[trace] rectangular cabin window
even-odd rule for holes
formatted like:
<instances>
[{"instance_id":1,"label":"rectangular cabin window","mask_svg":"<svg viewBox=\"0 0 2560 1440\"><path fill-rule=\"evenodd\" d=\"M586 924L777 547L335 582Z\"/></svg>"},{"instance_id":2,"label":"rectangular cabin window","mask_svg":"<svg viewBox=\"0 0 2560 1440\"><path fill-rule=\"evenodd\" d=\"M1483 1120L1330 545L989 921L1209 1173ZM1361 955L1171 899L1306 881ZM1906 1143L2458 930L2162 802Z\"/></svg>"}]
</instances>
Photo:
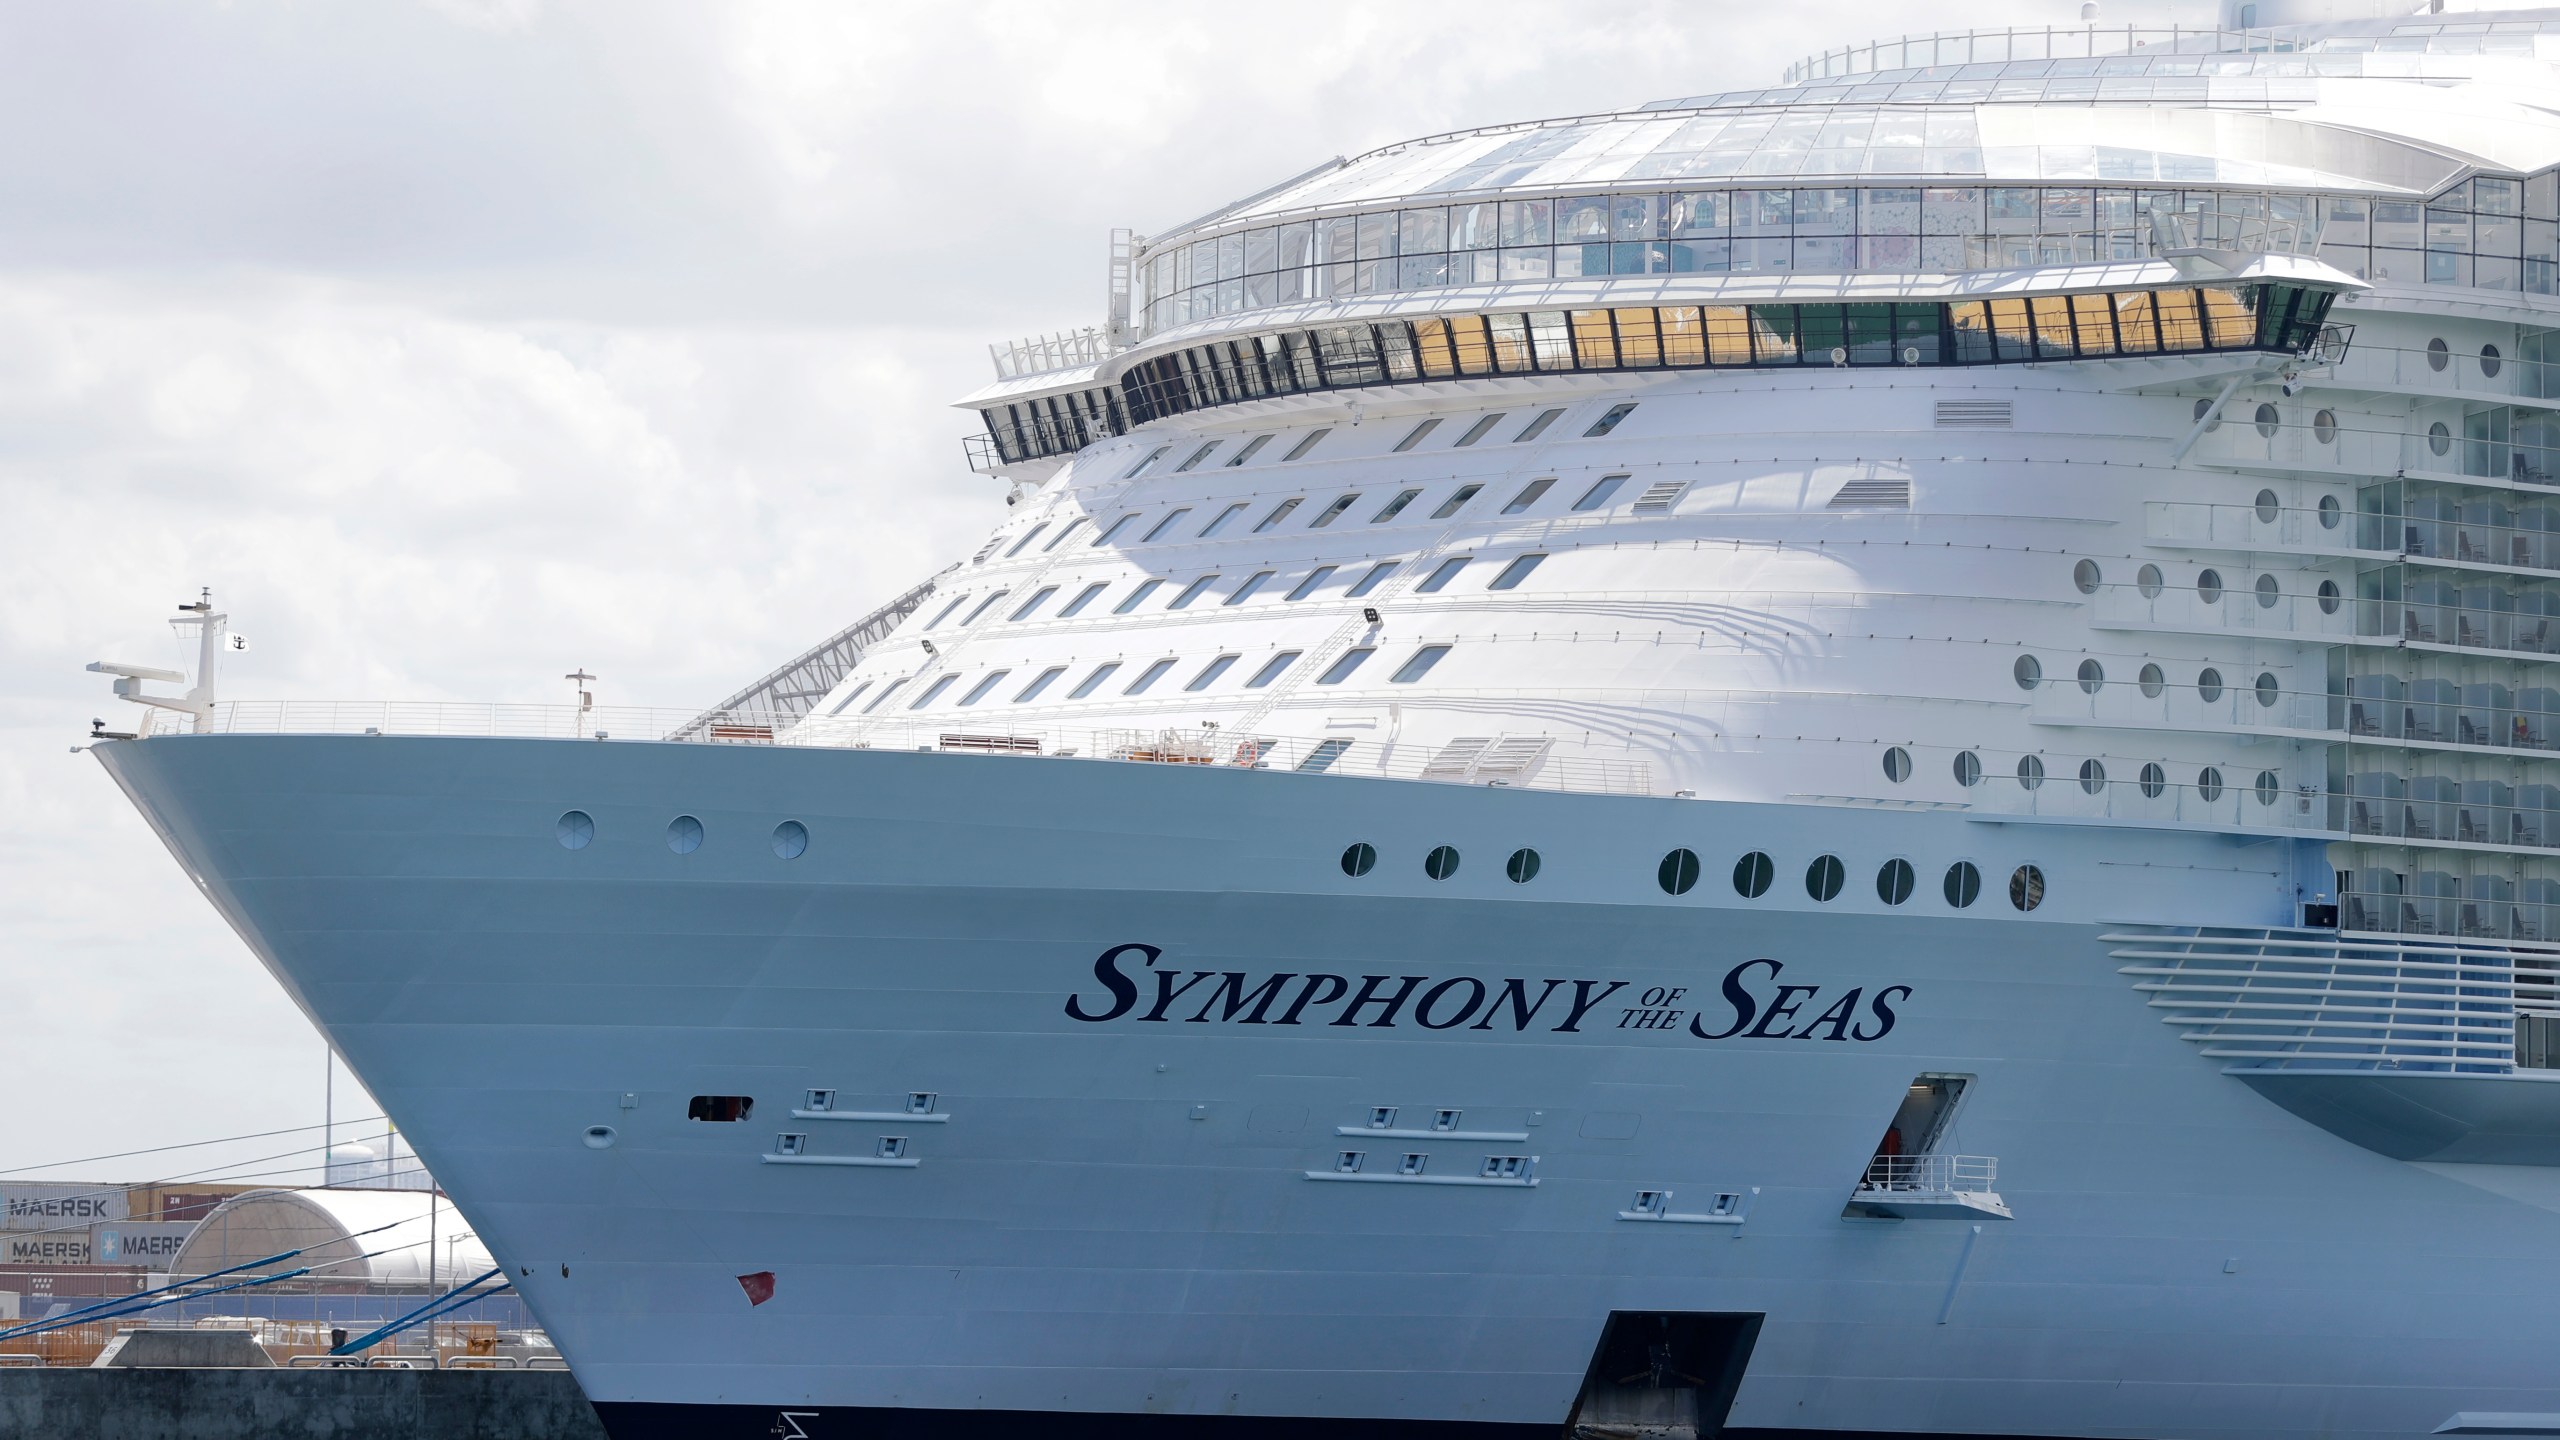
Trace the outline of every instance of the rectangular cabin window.
<instances>
[{"instance_id":1,"label":"rectangular cabin window","mask_svg":"<svg viewBox=\"0 0 2560 1440\"><path fill-rule=\"evenodd\" d=\"M1168 452L1171 446L1159 446L1148 453L1121 476L1123 480L1135 479L1141 476Z\"/></svg>"},{"instance_id":2,"label":"rectangular cabin window","mask_svg":"<svg viewBox=\"0 0 2560 1440\"><path fill-rule=\"evenodd\" d=\"M1597 438L1611 433L1636 406L1634 402L1615 405L1600 417L1584 434L1584 438Z\"/></svg>"},{"instance_id":3,"label":"rectangular cabin window","mask_svg":"<svg viewBox=\"0 0 2560 1440\"><path fill-rule=\"evenodd\" d=\"M1006 558L1014 558L1047 528L1047 522L1042 522L1031 527L1006 552Z\"/></svg>"},{"instance_id":4,"label":"rectangular cabin window","mask_svg":"<svg viewBox=\"0 0 2560 1440\"><path fill-rule=\"evenodd\" d=\"M1356 501L1358 497L1357 492L1341 496L1311 522L1308 528L1314 529L1327 527Z\"/></svg>"},{"instance_id":5,"label":"rectangular cabin window","mask_svg":"<svg viewBox=\"0 0 2560 1440\"><path fill-rule=\"evenodd\" d=\"M1351 740L1335 738L1325 740L1317 744L1295 768L1301 773L1321 773L1329 769L1353 744Z\"/></svg>"},{"instance_id":6,"label":"rectangular cabin window","mask_svg":"<svg viewBox=\"0 0 2560 1440\"><path fill-rule=\"evenodd\" d=\"M1416 593L1427 594L1436 593L1446 587L1471 560L1472 556L1458 556L1442 561L1416 588Z\"/></svg>"},{"instance_id":7,"label":"rectangular cabin window","mask_svg":"<svg viewBox=\"0 0 2560 1440\"><path fill-rule=\"evenodd\" d=\"M1480 484L1468 484L1461 487L1431 515L1434 520L1451 518L1484 488Z\"/></svg>"},{"instance_id":8,"label":"rectangular cabin window","mask_svg":"<svg viewBox=\"0 0 2560 1440\"><path fill-rule=\"evenodd\" d=\"M959 677L954 673L941 676L909 705L911 710L919 710L928 706L941 696Z\"/></svg>"},{"instance_id":9,"label":"rectangular cabin window","mask_svg":"<svg viewBox=\"0 0 2560 1440\"><path fill-rule=\"evenodd\" d=\"M1373 567L1347 592L1346 598L1360 598L1369 594L1395 572L1401 562L1390 561L1381 563Z\"/></svg>"},{"instance_id":10,"label":"rectangular cabin window","mask_svg":"<svg viewBox=\"0 0 2560 1440\"><path fill-rule=\"evenodd\" d=\"M1276 572L1266 570L1253 574L1240 584L1224 603L1230 606L1244 603L1260 588L1273 577Z\"/></svg>"},{"instance_id":11,"label":"rectangular cabin window","mask_svg":"<svg viewBox=\"0 0 2560 1440\"><path fill-rule=\"evenodd\" d=\"M1174 473L1185 473L1194 469L1210 457L1219 447L1222 441L1211 441L1204 444L1180 465Z\"/></svg>"},{"instance_id":12,"label":"rectangular cabin window","mask_svg":"<svg viewBox=\"0 0 2560 1440\"><path fill-rule=\"evenodd\" d=\"M1605 505L1630 476L1623 474L1604 476L1571 506L1574 512L1585 512L1597 509Z\"/></svg>"},{"instance_id":13,"label":"rectangular cabin window","mask_svg":"<svg viewBox=\"0 0 2560 1440\"><path fill-rule=\"evenodd\" d=\"M923 628L928 631L941 625L968 597L965 593L955 597L938 612Z\"/></svg>"},{"instance_id":14,"label":"rectangular cabin window","mask_svg":"<svg viewBox=\"0 0 2560 1440\"><path fill-rule=\"evenodd\" d=\"M715 1123L743 1122L750 1117L754 1101L752 1097L732 1095L697 1095L690 1098L687 1110L688 1120Z\"/></svg>"},{"instance_id":15,"label":"rectangular cabin window","mask_svg":"<svg viewBox=\"0 0 2560 1440\"><path fill-rule=\"evenodd\" d=\"M1284 462L1299 460L1307 454L1330 433L1331 427L1323 427L1312 431L1296 443L1284 456Z\"/></svg>"},{"instance_id":16,"label":"rectangular cabin window","mask_svg":"<svg viewBox=\"0 0 2560 1440\"><path fill-rule=\"evenodd\" d=\"M1189 584L1168 604L1168 610L1178 610L1186 608L1220 578L1215 573L1199 577Z\"/></svg>"},{"instance_id":17,"label":"rectangular cabin window","mask_svg":"<svg viewBox=\"0 0 2560 1440\"><path fill-rule=\"evenodd\" d=\"M1177 507L1147 531L1140 543L1151 543L1190 512L1190 507Z\"/></svg>"},{"instance_id":18,"label":"rectangular cabin window","mask_svg":"<svg viewBox=\"0 0 2560 1440\"><path fill-rule=\"evenodd\" d=\"M1245 465L1274 438L1274 433L1266 433L1255 437L1250 441L1235 455L1225 462L1225 468L1233 468Z\"/></svg>"},{"instance_id":19,"label":"rectangular cabin window","mask_svg":"<svg viewBox=\"0 0 2560 1440\"><path fill-rule=\"evenodd\" d=\"M1423 493L1417 488L1401 491L1375 515L1370 523L1383 523L1394 518Z\"/></svg>"},{"instance_id":20,"label":"rectangular cabin window","mask_svg":"<svg viewBox=\"0 0 2560 1440\"><path fill-rule=\"evenodd\" d=\"M1526 511L1545 495L1556 483L1554 477L1544 477L1533 481L1519 492L1503 509L1502 514L1511 515Z\"/></svg>"},{"instance_id":21,"label":"rectangular cabin window","mask_svg":"<svg viewBox=\"0 0 2560 1440\"><path fill-rule=\"evenodd\" d=\"M1300 656L1302 652L1292 650L1273 655L1246 683L1246 688L1251 689L1265 688L1285 672Z\"/></svg>"},{"instance_id":22,"label":"rectangular cabin window","mask_svg":"<svg viewBox=\"0 0 2560 1440\"><path fill-rule=\"evenodd\" d=\"M1015 704L1029 703L1039 696L1065 672L1065 666L1053 666L1043 671L1012 699Z\"/></svg>"},{"instance_id":23,"label":"rectangular cabin window","mask_svg":"<svg viewBox=\"0 0 2560 1440\"><path fill-rule=\"evenodd\" d=\"M1302 503L1303 497L1294 497L1283 501L1270 512L1255 528L1253 533L1260 534L1273 529Z\"/></svg>"},{"instance_id":24,"label":"rectangular cabin window","mask_svg":"<svg viewBox=\"0 0 2560 1440\"><path fill-rule=\"evenodd\" d=\"M1224 509L1199 532L1199 538L1209 538L1215 536L1236 516L1248 508L1248 502L1235 502Z\"/></svg>"},{"instance_id":25,"label":"rectangular cabin window","mask_svg":"<svg viewBox=\"0 0 2560 1440\"><path fill-rule=\"evenodd\" d=\"M1152 578L1143 582L1137 587L1112 610L1114 614L1129 614L1165 582Z\"/></svg>"},{"instance_id":26,"label":"rectangular cabin window","mask_svg":"<svg viewBox=\"0 0 2560 1440\"><path fill-rule=\"evenodd\" d=\"M1052 552L1066 539L1084 525L1087 520L1083 517L1079 517L1060 530L1042 549L1042 553Z\"/></svg>"},{"instance_id":27,"label":"rectangular cabin window","mask_svg":"<svg viewBox=\"0 0 2560 1440\"><path fill-rule=\"evenodd\" d=\"M1347 652L1330 665L1318 678L1316 684L1329 686L1337 685L1348 679L1374 652L1374 647L1358 647Z\"/></svg>"},{"instance_id":28,"label":"rectangular cabin window","mask_svg":"<svg viewBox=\"0 0 2560 1440\"><path fill-rule=\"evenodd\" d=\"M1390 677L1391 683L1410 684L1418 681L1453 648L1445 643L1421 647Z\"/></svg>"},{"instance_id":29,"label":"rectangular cabin window","mask_svg":"<svg viewBox=\"0 0 2560 1440\"><path fill-rule=\"evenodd\" d=\"M1119 662L1108 662L1099 666L1074 688L1067 698L1074 700L1086 698L1120 668Z\"/></svg>"},{"instance_id":30,"label":"rectangular cabin window","mask_svg":"<svg viewBox=\"0 0 2560 1440\"><path fill-rule=\"evenodd\" d=\"M969 689L958 703L962 707L975 705L997 686L1011 671L1004 669L999 669L991 672Z\"/></svg>"},{"instance_id":31,"label":"rectangular cabin window","mask_svg":"<svg viewBox=\"0 0 2560 1440\"><path fill-rule=\"evenodd\" d=\"M1165 658L1152 663L1122 692L1127 695L1143 694L1177 663L1173 658Z\"/></svg>"},{"instance_id":32,"label":"rectangular cabin window","mask_svg":"<svg viewBox=\"0 0 2560 1440\"><path fill-rule=\"evenodd\" d=\"M1184 687L1186 692L1198 692L1208 689L1230 669L1239 657L1234 654L1225 654L1215 658L1207 665Z\"/></svg>"},{"instance_id":33,"label":"rectangular cabin window","mask_svg":"<svg viewBox=\"0 0 2560 1440\"><path fill-rule=\"evenodd\" d=\"M1059 612L1058 618L1073 618L1081 612L1109 586L1109 582L1093 582L1083 590Z\"/></svg>"},{"instance_id":34,"label":"rectangular cabin window","mask_svg":"<svg viewBox=\"0 0 2560 1440\"><path fill-rule=\"evenodd\" d=\"M1285 598L1289 601L1302 600L1326 582L1336 572L1337 566L1327 565L1319 567L1305 577L1289 591Z\"/></svg>"},{"instance_id":35,"label":"rectangular cabin window","mask_svg":"<svg viewBox=\"0 0 2560 1440\"><path fill-rule=\"evenodd\" d=\"M1090 548L1099 548L1109 543L1127 526L1139 518L1137 512L1131 512L1118 518L1093 541Z\"/></svg>"},{"instance_id":36,"label":"rectangular cabin window","mask_svg":"<svg viewBox=\"0 0 2560 1440\"><path fill-rule=\"evenodd\" d=\"M1009 616L1009 622L1018 622L1028 617L1049 599L1057 593L1059 587L1052 585L1041 587L1021 606Z\"/></svg>"},{"instance_id":37,"label":"rectangular cabin window","mask_svg":"<svg viewBox=\"0 0 2560 1440\"><path fill-rule=\"evenodd\" d=\"M1497 412L1480 417L1450 448L1465 448L1475 444L1505 417L1505 412Z\"/></svg>"},{"instance_id":38,"label":"rectangular cabin window","mask_svg":"<svg viewBox=\"0 0 2560 1440\"><path fill-rule=\"evenodd\" d=\"M849 707L874 682L868 679L855 686L828 711L830 715L839 714Z\"/></svg>"},{"instance_id":39,"label":"rectangular cabin window","mask_svg":"<svg viewBox=\"0 0 2560 1440\"><path fill-rule=\"evenodd\" d=\"M1514 589L1533 572L1546 557L1545 553L1531 553L1517 556L1503 568L1488 585L1488 590L1507 590Z\"/></svg>"},{"instance_id":40,"label":"rectangular cabin window","mask_svg":"<svg viewBox=\"0 0 2560 1440\"><path fill-rule=\"evenodd\" d=\"M903 677L892 681L881 690L863 710L862 714L869 714L877 710L907 683L907 679Z\"/></svg>"},{"instance_id":41,"label":"rectangular cabin window","mask_svg":"<svg viewBox=\"0 0 2560 1440\"><path fill-rule=\"evenodd\" d=\"M1510 443L1525 443L1535 440L1566 412L1563 408L1552 408L1543 411L1517 434Z\"/></svg>"},{"instance_id":42,"label":"rectangular cabin window","mask_svg":"<svg viewBox=\"0 0 2560 1440\"><path fill-rule=\"evenodd\" d=\"M999 589L991 593L969 612L962 622L962 628L966 628L976 623L986 612L992 606L1009 594L1009 590Z\"/></svg>"},{"instance_id":43,"label":"rectangular cabin window","mask_svg":"<svg viewBox=\"0 0 2560 1440\"><path fill-rule=\"evenodd\" d=\"M1393 448L1392 453L1403 453L1411 450L1438 427L1440 420L1434 417L1422 421L1404 436Z\"/></svg>"}]
</instances>

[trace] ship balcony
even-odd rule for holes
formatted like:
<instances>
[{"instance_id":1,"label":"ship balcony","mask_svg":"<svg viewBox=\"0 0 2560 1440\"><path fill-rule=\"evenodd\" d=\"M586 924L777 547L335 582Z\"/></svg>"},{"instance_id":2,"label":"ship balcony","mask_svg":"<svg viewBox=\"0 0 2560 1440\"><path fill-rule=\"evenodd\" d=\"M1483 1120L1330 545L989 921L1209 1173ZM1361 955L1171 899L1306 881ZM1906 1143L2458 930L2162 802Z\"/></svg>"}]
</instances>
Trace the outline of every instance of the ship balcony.
<instances>
[{"instance_id":1,"label":"ship balcony","mask_svg":"<svg viewBox=\"0 0 2560 1440\"><path fill-rule=\"evenodd\" d=\"M1874 1156L1850 1200L1851 1206L1869 1215L1901 1219L2014 1217L1995 1189L1997 1160L1987 1156L1925 1154L1904 1156Z\"/></svg>"},{"instance_id":2,"label":"ship balcony","mask_svg":"<svg viewBox=\"0 0 2560 1440\"><path fill-rule=\"evenodd\" d=\"M2095 628L2214 635L2253 634L2275 639L2537 657L2560 656L2560 594L2511 593L2488 575L2462 585L2444 578L2411 582L2406 598L2349 600L2338 594L2287 594L2278 576L2263 572L2244 589L2220 583L2192 589L2147 583L2102 586L2092 603Z\"/></svg>"},{"instance_id":3,"label":"ship balcony","mask_svg":"<svg viewBox=\"0 0 2560 1440\"><path fill-rule=\"evenodd\" d=\"M2413 561L2455 568L2524 575L2560 572L2560 499L2511 507L2488 496L2463 502L2425 496L2401 514L2349 514L2342 508L2287 507L2276 505L2156 501L2146 503L2145 540L2161 548Z\"/></svg>"},{"instance_id":4,"label":"ship balcony","mask_svg":"<svg viewBox=\"0 0 2560 1440\"><path fill-rule=\"evenodd\" d=\"M2560 419L2547 408L2560 402L2539 401L2479 413L2504 421L2462 422L2467 433L2457 433L2453 421L2431 421L2423 432L2350 426L2312 400L2297 398L2278 403L2234 401L2186 454L2186 464L2232 470L2434 480L2477 488L2529 490L2560 486Z\"/></svg>"},{"instance_id":5,"label":"ship balcony","mask_svg":"<svg viewBox=\"0 0 2560 1440\"><path fill-rule=\"evenodd\" d=\"M2356 344L2333 365L2309 377L2317 388L2467 399L2512 399L2560 405L2560 364L2529 356L2543 347L2541 337L2528 337L2528 356L2510 354L2495 344L2483 345L2477 352L2457 351L2442 344L2417 348Z\"/></svg>"}]
</instances>

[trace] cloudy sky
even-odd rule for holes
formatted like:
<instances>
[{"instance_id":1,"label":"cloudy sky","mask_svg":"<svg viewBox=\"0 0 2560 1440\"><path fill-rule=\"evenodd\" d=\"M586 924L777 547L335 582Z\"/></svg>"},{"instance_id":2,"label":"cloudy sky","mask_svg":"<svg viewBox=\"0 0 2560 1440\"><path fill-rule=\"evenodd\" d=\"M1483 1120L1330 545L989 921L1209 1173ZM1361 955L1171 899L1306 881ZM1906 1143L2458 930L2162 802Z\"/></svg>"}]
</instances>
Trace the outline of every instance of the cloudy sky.
<instances>
[{"instance_id":1,"label":"cloudy sky","mask_svg":"<svg viewBox=\"0 0 2560 1440\"><path fill-rule=\"evenodd\" d=\"M93 715L127 723L87 660L177 664L169 609L208 584L256 646L221 678L230 698L566 701L569 669L599 673L600 703L687 706L714 701L969 549L1000 513L1000 486L964 469L952 399L989 379L987 342L1099 322L1108 230L1164 228L1334 156L1419 134L1768 83L1802 51L1953 25L2074 23L2078 0L1509 3L785 3L631 0L0 1L0 423L0 1076L0 1175L43 1162L318 1121L324 1049L86 755L70 753ZM2207 0L2107 0L2110 21L2209 21ZM148 1178L188 1168L186 1155L76 1166L67 1175Z\"/></svg>"}]
</instances>

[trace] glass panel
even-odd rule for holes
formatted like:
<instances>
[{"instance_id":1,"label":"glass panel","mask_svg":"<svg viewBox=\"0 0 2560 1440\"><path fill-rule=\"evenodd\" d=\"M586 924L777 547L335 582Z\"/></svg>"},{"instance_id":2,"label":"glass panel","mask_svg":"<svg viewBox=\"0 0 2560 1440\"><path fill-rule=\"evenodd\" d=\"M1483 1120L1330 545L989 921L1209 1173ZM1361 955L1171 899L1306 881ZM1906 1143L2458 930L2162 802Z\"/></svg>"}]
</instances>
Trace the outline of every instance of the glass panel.
<instances>
[{"instance_id":1,"label":"glass panel","mask_svg":"<svg viewBox=\"0 0 2560 1440\"><path fill-rule=\"evenodd\" d=\"M1519 373L1531 371L1534 367L1530 350L1527 317L1519 314L1487 316L1491 360L1502 373Z\"/></svg>"},{"instance_id":2,"label":"glass panel","mask_svg":"<svg viewBox=\"0 0 2560 1440\"><path fill-rule=\"evenodd\" d=\"M1628 308L1614 311L1620 360L1625 366L1651 368L1661 365L1661 349L1653 310L1649 308Z\"/></svg>"},{"instance_id":3,"label":"glass panel","mask_svg":"<svg viewBox=\"0 0 2560 1440\"><path fill-rule=\"evenodd\" d=\"M2147 353L2159 350L2158 321L2153 295L2146 291L2116 292L2111 298L2116 314L2117 330L2122 350L2127 353Z\"/></svg>"},{"instance_id":4,"label":"glass panel","mask_svg":"<svg viewBox=\"0 0 2560 1440\"><path fill-rule=\"evenodd\" d=\"M2032 314L2039 354L2044 358L2071 358L2075 352L2070 302L2066 296L2039 296L2032 299Z\"/></svg>"},{"instance_id":5,"label":"glass panel","mask_svg":"<svg viewBox=\"0 0 2560 1440\"><path fill-rule=\"evenodd\" d=\"M2223 287L2207 287L2201 290L2212 342L2215 348L2244 347L2254 342L2256 334L2256 320L2253 303L2257 295L2255 290L2244 291Z\"/></svg>"},{"instance_id":6,"label":"glass panel","mask_svg":"<svg viewBox=\"0 0 2560 1440\"><path fill-rule=\"evenodd\" d=\"M1459 373L1471 376L1489 375L1494 371L1485 318L1480 316L1463 316L1449 320L1449 331Z\"/></svg>"},{"instance_id":7,"label":"glass panel","mask_svg":"<svg viewBox=\"0 0 2560 1440\"><path fill-rule=\"evenodd\" d=\"M1719 365L1749 365L1752 361L1751 326L1749 314L1744 309L1729 307L1706 307L1702 315L1710 362Z\"/></svg>"},{"instance_id":8,"label":"glass panel","mask_svg":"<svg viewBox=\"0 0 2560 1440\"><path fill-rule=\"evenodd\" d=\"M1456 364L1450 348L1448 332L1449 322L1438 317L1413 321L1414 343L1422 374L1436 378L1448 377L1456 373Z\"/></svg>"},{"instance_id":9,"label":"glass panel","mask_svg":"<svg viewBox=\"0 0 2560 1440\"><path fill-rule=\"evenodd\" d=\"M2152 298L2158 317L2163 350L2172 351L2193 351L2205 348L2203 325L2197 311L2194 291L2185 289L2155 291Z\"/></svg>"},{"instance_id":10,"label":"glass panel","mask_svg":"<svg viewBox=\"0 0 2560 1440\"><path fill-rule=\"evenodd\" d=\"M1616 368L1617 363L1613 331L1609 312L1603 309L1571 312L1574 359L1581 368L1602 369Z\"/></svg>"},{"instance_id":11,"label":"glass panel","mask_svg":"<svg viewBox=\"0 0 2560 1440\"><path fill-rule=\"evenodd\" d=\"M1705 334L1698 307L1664 307L1657 311L1663 364L1674 366L1697 366L1705 363L1706 353Z\"/></svg>"},{"instance_id":12,"label":"glass panel","mask_svg":"<svg viewBox=\"0 0 2560 1440\"><path fill-rule=\"evenodd\" d=\"M2113 323L2113 311L2109 296L2104 294L2070 296L2070 300L2079 351L2082 355L2105 355L2117 353L2117 346Z\"/></svg>"}]
</instances>

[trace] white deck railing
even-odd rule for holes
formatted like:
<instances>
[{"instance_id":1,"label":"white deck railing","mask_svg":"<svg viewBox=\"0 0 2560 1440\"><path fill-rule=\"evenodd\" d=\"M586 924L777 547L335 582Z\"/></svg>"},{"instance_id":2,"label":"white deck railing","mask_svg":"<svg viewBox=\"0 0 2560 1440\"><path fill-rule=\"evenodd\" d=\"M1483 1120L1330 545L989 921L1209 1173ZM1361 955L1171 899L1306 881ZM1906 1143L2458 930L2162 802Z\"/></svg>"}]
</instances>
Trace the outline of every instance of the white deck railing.
<instances>
[{"instance_id":1,"label":"white deck railing","mask_svg":"<svg viewBox=\"0 0 2560 1440\"><path fill-rule=\"evenodd\" d=\"M1903 1156L1875 1156L1859 1184L1859 1194L1915 1196L1989 1193L1996 1183L1996 1158L1987 1156L1923 1154Z\"/></svg>"}]
</instances>

